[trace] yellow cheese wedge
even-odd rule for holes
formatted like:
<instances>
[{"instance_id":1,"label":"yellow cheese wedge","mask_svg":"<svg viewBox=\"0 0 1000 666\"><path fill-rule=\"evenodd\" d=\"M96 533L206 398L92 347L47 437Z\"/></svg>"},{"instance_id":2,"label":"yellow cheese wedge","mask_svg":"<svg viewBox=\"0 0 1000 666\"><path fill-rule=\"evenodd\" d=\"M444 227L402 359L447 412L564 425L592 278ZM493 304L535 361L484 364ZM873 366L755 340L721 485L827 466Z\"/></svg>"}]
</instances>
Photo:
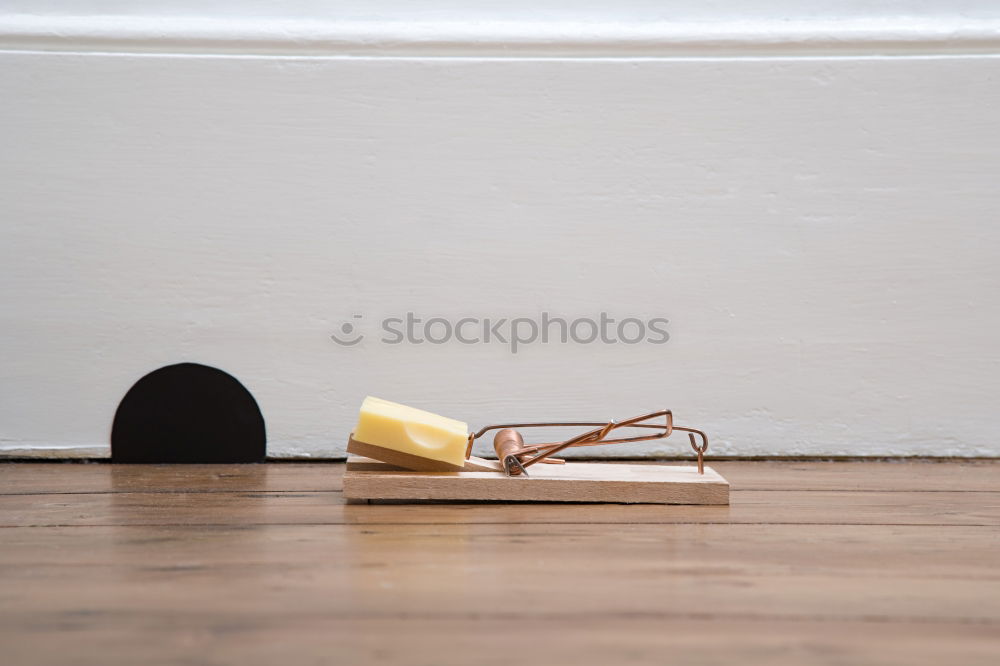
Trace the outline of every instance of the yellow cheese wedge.
<instances>
[{"instance_id":1,"label":"yellow cheese wedge","mask_svg":"<svg viewBox=\"0 0 1000 666\"><path fill-rule=\"evenodd\" d=\"M468 427L466 423L400 404L369 396L363 401L358 422L353 433L354 441L391 452L398 452L404 456L378 455L379 451L370 449L357 449L357 453L413 469L435 469L435 463L442 463L442 469L460 468L464 465L468 436Z\"/></svg>"}]
</instances>

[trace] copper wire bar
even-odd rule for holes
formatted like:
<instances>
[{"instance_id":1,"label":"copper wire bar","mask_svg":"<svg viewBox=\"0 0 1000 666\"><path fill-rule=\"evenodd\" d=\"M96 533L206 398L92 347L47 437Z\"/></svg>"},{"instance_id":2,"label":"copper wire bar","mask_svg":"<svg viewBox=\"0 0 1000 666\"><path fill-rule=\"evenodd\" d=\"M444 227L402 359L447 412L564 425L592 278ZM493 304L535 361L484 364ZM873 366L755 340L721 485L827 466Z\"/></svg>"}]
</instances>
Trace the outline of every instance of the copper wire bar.
<instances>
[{"instance_id":1,"label":"copper wire bar","mask_svg":"<svg viewBox=\"0 0 1000 666\"><path fill-rule=\"evenodd\" d=\"M525 445L516 453L522 469L538 462L563 462L550 456L568 448L645 441L669 437L675 430L687 432L691 447L697 454L699 475L704 473L704 455L708 447L708 439L704 432L696 429L673 425L673 416L671 410L661 410L619 422L556 422L503 424L486 426L469 436L466 457L470 456L475 440L492 430L546 427L588 427L593 429L561 442ZM654 429L663 431L652 434L608 439L608 434L614 430L625 427ZM664 416L664 423L646 423L651 420ZM700 443L696 440L695 435L700 436Z\"/></svg>"}]
</instances>

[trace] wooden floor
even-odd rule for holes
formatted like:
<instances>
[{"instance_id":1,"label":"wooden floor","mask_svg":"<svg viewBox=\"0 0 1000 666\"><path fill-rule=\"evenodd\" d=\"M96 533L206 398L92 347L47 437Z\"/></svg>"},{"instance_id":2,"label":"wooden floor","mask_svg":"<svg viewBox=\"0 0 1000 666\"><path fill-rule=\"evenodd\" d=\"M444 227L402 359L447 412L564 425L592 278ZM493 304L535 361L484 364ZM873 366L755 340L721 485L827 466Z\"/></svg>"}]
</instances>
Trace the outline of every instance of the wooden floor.
<instances>
[{"instance_id":1,"label":"wooden floor","mask_svg":"<svg viewBox=\"0 0 1000 666\"><path fill-rule=\"evenodd\" d=\"M0 464L0 664L428 664L746 664L1000 664L1000 462L970 463L714 463L732 484L731 507L526 504L345 505L340 492L341 464L282 464L234 466L115 466L104 464Z\"/></svg>"}]
</instances>

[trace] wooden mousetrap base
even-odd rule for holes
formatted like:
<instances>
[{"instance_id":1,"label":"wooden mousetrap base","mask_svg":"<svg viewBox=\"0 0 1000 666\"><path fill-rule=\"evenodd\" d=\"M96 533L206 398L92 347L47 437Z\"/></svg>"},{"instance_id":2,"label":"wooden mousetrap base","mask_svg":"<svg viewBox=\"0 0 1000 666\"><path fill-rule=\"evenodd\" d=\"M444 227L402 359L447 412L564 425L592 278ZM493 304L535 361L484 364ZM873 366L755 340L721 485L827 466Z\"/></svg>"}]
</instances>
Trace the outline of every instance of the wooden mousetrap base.
<instances>
[{"instance_id":1,"label":"wooden mousetrap base","mask_svg":"<svg viewBox=\"0 0 1000 666\"><path fill-rule=\"evenodd\" d=\"M493 471L413 472L363 457L350 457L343 479L344 498L355 503L366 500L422 501L443 500L519 502L525 501L546 502L637 503L704 505L729 505L729 483L708 466L700 476L696 467L659 464L626 464L583 462L568 462L562 465L537 464L529 468L530 477L506 477L503 473Z\"/></svg>"}]
</instances>

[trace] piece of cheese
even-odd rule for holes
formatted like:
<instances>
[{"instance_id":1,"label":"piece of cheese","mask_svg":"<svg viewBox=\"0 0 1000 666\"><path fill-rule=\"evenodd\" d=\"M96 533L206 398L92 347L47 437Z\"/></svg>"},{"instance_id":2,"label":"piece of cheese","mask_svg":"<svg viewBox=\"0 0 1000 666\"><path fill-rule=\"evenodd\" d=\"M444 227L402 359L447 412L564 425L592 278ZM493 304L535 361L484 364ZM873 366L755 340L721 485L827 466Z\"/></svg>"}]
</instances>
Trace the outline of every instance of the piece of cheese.
<instances>
[{"instance_id":1,"label":"piece of cheese","mask_svg":"<svg viewBox=\"0 0 1000 666\"><path fill-rule=\"evenodd\" d=\"M464 465L468 436L468 427L466 423L400 404L369 396L363 401L358 422L353 433L353 439L374 446L460 467Z\"/></svg>"}]
</instances>

